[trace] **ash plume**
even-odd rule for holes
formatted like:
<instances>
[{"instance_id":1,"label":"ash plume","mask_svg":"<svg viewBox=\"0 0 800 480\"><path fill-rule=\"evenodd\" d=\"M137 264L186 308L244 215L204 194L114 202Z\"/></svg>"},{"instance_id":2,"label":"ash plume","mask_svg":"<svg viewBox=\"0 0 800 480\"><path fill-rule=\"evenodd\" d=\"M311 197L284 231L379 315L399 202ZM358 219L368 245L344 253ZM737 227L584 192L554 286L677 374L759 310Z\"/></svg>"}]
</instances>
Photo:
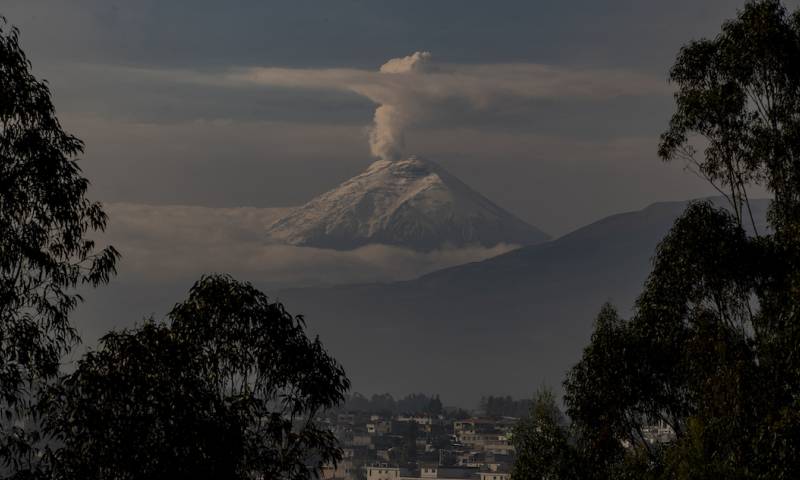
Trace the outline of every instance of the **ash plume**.
<instances>
[{"instance_id":1,"label":"ash plume","mask_svg":"<svg viewBox=\"0 0 800 480\"><path fill-rule=\"evenodd\" d=\"M412 116L409 111L405 96L397 95L393 102L383 101L376 109L373 120L374 124L370 130L369 141L372 154L384 160L396 160L403 157L405 144L404 137L405 130L410 122ZM391 59L380 67L380 73L387 75L414 75L424 71L431 58L430 52L417 52L405 57Z\"/></svg>"}]
</instances>

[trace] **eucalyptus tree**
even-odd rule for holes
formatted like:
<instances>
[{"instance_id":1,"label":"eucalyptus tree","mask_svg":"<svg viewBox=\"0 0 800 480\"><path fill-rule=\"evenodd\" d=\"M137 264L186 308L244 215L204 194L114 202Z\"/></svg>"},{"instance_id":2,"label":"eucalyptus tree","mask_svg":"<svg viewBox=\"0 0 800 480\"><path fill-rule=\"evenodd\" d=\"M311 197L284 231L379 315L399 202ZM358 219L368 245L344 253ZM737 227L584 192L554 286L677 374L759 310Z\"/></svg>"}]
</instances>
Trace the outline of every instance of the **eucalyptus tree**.
<instances>
[{"instance_id":1,"label":"eucalyptus tree","mask_svg":"<svg viewBox=\"0 0 800 480\"><path fill-rule=\"evenodd\" d=\"M521 419L513 429L511 439L517 455L511 476L512 480L568 480L578 478L587 478L590 471L576 449L570 430L552 392L543 388L533 398L529 415Z\"/></svg>"},{"instance_id":2,"label":"eucalyptus tree","mask_svg":"<svg viewBox=\"0 0 800 480\"><path fill-rule=\"evenodd\" d=\"M343 458L335 436L320 419L318 414L343 402L350 384L342 368L326 351L319 339L307 337L303 318L290 315L279 302L271 302L260 290L226 276L205 276L193 286L187 299L173 308L166 323L147 322L134 329L110 333L101 340L100 348L87 354L54 395L55 411L48 425L64 445L57 453L57 477L69 479L236 478L307 479Z\"/></svg>"},{"instance_id":3,"label":"eucalyptus tree","mask_svg":"<svg viewBox=\"0 0 800 480\"><path fill-rule=\"evenodd\" d=\"M108 282L115 269L118 253L112 247L98 248L90 236L106 227L106 215L99 204L89 200L86 195L89 182L82 174L76 158L83 152L83 142L63 130L56 116L48 85L31 74L31 65L20 46L19 31L0 17L0 469L6 475L34 475L44 452L36 450L40 435L36 413L37 393L58 376L61 359L79 340L69 316L81 299L76 289L82 285L97 286Z\"/></svg>"},{"instance_id":4,"label":"eucalyptus tree","mask_svg":"<svg viewBox=\"0 0 800 480\"><path fill-rule=\"evenodd\" d=\"M579 363L569 372L565 384L565 398L575 453L602 478L783 479L800 478L800 323L800 65L800 11L790 12L777 0L748 1L733 20L724 23L717 37L690 42L682 48L669 75L676 87L676 108L658 151L665 161L682 161L713 184L728 201L726 208L706 202L691 203L656 249L652 270L628 320L621 318L607 305L598 317L594 334ZM749 209L749 189L758 184L772 193L767 231L758 231ZM668 426L673 435L669 441L655 441L644 434L645 426L656 423Z\"/></svg>"}]
</instances>

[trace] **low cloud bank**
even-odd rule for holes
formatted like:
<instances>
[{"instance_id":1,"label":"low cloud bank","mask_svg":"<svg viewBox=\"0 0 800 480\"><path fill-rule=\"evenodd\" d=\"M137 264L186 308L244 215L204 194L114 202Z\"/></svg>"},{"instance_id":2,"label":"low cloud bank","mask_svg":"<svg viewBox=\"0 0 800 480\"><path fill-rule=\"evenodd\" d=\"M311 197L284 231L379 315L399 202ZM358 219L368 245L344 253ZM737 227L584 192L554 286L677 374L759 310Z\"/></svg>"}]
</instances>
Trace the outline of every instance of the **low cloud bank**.
<instances>
[{"instance_id":1,"label":"low cloud bank","mask_svg":"<svg viewBox=\"0 0 800 480\"><path fill-rule=\"evenodd\" d=\"M291 209L285 208L214 208L190 206L155 206L112 202L105 207L110 216L109 229L104 239L123 253L119 276L157 284L189 280L207 272L226 272L252 281L266 288L279 289L302 286L401 280L410 279L441 268L485 259L512 250L516 246L500 245L491 248L473 247L454 249L449 248L425 253L392 246L370 245L350 251L339 251L271 243L264 233L268 225Z\"/></svg>"}]
</instances>

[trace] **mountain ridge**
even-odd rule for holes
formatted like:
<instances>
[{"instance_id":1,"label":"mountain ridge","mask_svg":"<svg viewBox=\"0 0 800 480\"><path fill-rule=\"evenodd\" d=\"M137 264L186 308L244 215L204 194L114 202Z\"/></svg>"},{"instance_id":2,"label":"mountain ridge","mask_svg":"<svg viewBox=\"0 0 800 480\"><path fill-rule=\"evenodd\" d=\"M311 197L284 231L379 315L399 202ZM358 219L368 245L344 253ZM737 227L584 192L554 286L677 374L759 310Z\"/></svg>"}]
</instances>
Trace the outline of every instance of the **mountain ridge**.
<instances>
[{"instance_id":1,"label":"mountain ridge","mask_svg":"<svg viewBox=\"0 0 800 480\"><path fill-rule=\"evenodd\" d=\"M649 272L656 247L689 202L658 202L640 210L609 216L549 242L520 248L489 259L439 270L408 281L276 291L273 295L292 311L304 314L310 327L324 339L334 355L348 367L355 387L371 392L442 391L469 399L500 392L521 396L529 394L544 382L558 390L568 368L576 362L591 333L593 321L602 304L610 300L624 316L628 316ZM752 202L760 225L764 224L767 200Z\"/></svg>"}]
</instances>

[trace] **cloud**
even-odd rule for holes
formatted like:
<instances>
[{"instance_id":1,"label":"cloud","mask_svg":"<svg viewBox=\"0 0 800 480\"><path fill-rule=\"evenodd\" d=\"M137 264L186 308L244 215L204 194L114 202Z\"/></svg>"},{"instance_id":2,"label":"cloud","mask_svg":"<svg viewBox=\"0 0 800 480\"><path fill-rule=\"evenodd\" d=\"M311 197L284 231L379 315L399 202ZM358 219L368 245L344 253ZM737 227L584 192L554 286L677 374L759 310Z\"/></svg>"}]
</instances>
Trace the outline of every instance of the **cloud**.
<instances>
[{"instance_id":1,"label":"cloud","mask_svg":"<svg viewBox=\"0 0 800 480\"><path fill-rule=\"evenodd\" d=\"M535 64L455 65L434 63L430 52L416 52L408 56L389 60L376 72L337 69L323 70L310 70L255 68L228 74L227 81L274 86L309 88L328 88L348 90L364 96L378 104L374 117L374 124L370 132L370 147L374 156L387 160L393 160L405 155L405 132L409 126L434 116L441 118L450 105L458 105L455 114L462 113L464 105L477 112L496 109L498 104L512 104L524 99L562 99L605 100L613 97L663 94L669 91L665 82L644 75L622 70L579 70Z\"/></svg>"},{"instance_id":2,"label":"cloud","mask_svg":"<svg viewBox=\"0 0 800 480\"><path fill-rule=\"evenodd\" d=\"M427 52L418 52L408 57L387 61L388 69L395 70L410 58L423 65L406 71L409 75L385 75L385 73L400 73L352 69L308 69L269 67L260 67L233 69L217 75L186 71L146 71L150 74L176 80L200 82L232 86L256 85L304 88L350 90L368 97L392 100L402 99L408 92L427 98L465 97L474 101L478 107L493 98L504 96L557 99L562 98L602 99L623 96L634 96L669 93L670 89L663 79L630 70L618 69L582 69L529 63L463 64L434 63Z\"/></svg>"},{"instance_id":3,"label":"cloud","mask_svg":"<svg viewBox=\"0 0 800 480\"><path fill-rule=\"evenodd\" d=\"M441 250L423 253L393 246L372 245L349 251L339 251L268 243L264 233L268 225L290 210L286 208L215 208L191 206L158 206L124 203L113 203L105 206L111 220L104 240L119 249L124 256L120 266L120 278L148 280L154 283L180 281L187 282L209 272L224 272L252 280L270 288L284 288L313 285L326 285L411 279L438 269L492 257L515 248L509 244L489 248L479 247Z\"/></svg>"},{"instance_id":4,"label":"cloud","mask_svg":"<svg viewBox=\"0 0 800 480\"><path fill-rule=\"evenodd\" d=\"M136 78L147 78L161 82L179 82L231 88L273 88L349 92L364 97L377 104L369 134L370 147L374 156L391 160L406 154L405 134L408 129L433 119L440 123L457 122L465 116L496 115L499 110L517 112L521 109L537 109L536 101L553 102L607 102L624 97L667 96L671 90L663 79L623 69L585 69L527 63L475 64L453 64L436 61L430 52L416 52L408 56L389 60L376 70L344 68L292 68L270 67L235 68L213 72L123 68L123 75Z\"/></svg>"},{"instance_id":5,"label":"cloud","mask_svg":"<svg viewBox=\"0 0 800 480\"><path fill-rule=\"evenodd\" d=\"M133 326L149 316L160 320L176 303L186 297L188 288L204 274L225 273L253 284L274 299L281 301L281 291L297 287L379 282L410 279L438 269L492 257L510 250L513 246L502 245L487 249L482 247L443 250L425 253L390 246L370 245L351 251L337 251L266 243L265 227L291 209L254 207L219 208L173 205L149 205L133 203L108 203L104 207L109 215L109 228L99 242L113 244L122 254L117 274L106 287L95 289L84 288L81 292L86 300L74 314L75 324L88 348L109 330ZM293 314L303 314L309 306L293 303L286 306ZM310 320L309 326L312 330L325 318L318 317ZM75 350L73 360L83 351Z\"/></svg>"}]
</instances>

